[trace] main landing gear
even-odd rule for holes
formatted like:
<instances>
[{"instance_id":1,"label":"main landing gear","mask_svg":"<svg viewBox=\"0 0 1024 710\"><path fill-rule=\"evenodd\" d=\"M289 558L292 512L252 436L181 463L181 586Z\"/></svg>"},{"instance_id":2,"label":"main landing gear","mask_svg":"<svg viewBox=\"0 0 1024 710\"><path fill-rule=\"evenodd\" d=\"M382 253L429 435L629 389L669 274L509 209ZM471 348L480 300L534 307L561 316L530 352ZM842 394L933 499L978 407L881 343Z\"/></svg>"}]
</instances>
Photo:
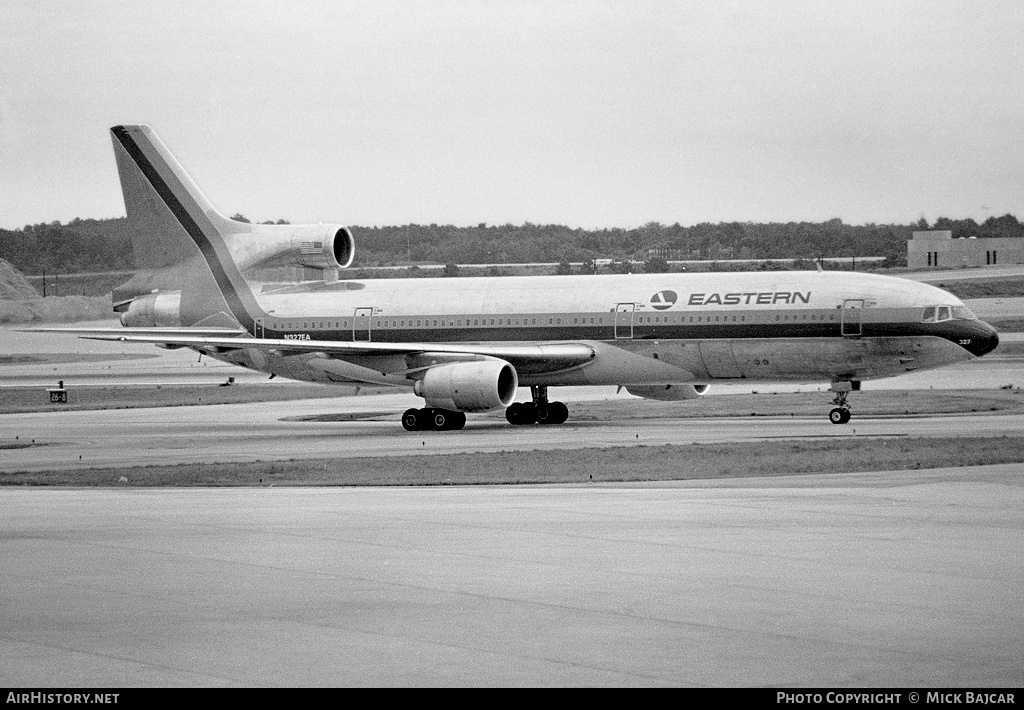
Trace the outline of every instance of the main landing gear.
<instances>
[{"instance_id":1,"label":"main landing gear","mask_svg":"<svg viewBox=\"0 0 1024 710\"><path fill-rule=\"evenodd\" d=\"M845 424L849 422L851 418L850 407L847 402L847 397L850 391L856 391L860 389L860 381L840 381L832 383L830 390L837 394L832 403L837 406L829 411L829 419L832 424Z\"/></svg>"},{"instance_id":2,"label":"main landing gear","mask_svg":"<svg viewBox=\"0 0 1024 710\"><path fill-rule=\"evenodd\" d=\"M424 408L422 409L409 409L402 415L402 425L408 431L415 431L432 429L437 431L450 430L459 430L465 427L466 419L466 413L436 408Z\"/></svg>"},{"instance_id":3,"label":"main landing gear","mask_svg":"<svg viewBox=\"0 0 1024 710\"><path fill-rule=\"evenodd\" d=\"M547 396L547 386L531 386L533 401L528 403L514 403L506 409L506 419L510 424L517 425L541 424L545 425L563 424L568 418L568 408L563 402L549 402Z\"/></svg>"}]
</instances>

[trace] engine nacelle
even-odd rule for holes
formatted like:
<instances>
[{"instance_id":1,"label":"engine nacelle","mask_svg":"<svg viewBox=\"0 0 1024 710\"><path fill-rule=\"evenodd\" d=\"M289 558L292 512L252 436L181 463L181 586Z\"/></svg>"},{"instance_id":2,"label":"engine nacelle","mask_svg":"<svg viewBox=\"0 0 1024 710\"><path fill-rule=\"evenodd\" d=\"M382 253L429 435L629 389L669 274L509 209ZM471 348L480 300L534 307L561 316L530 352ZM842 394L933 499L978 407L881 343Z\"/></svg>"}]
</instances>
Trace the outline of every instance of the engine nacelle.
<instances>
[{"instance_id":1,"label":"engine nacelle","mask_svg":"<svg viewBox=\"0 0 1024 710\"><path fill-rule=\"evenodd\" d=\"M490 360L448 364L428 369L414 385L415 394L426 399L426 406L466 412L479 412L506 408L515 398L518 386L518 376L513 366L503 360Z\"/></svg>"},{"instance_id":2,"label":"engine nacelle","mask_svg":"<svg viewBox=\"0 0 1024 710\"><path fill-rule=\"evenodd\" d=\"M298 266L326 270L346 268L352 263L355 247L353 235L348 228L340 225L266 225L256 224L251 226L251 232L231 235L228 239L232 255L240 270L286 266Z\"/></svg>"},{"instance_id":3,"label":"engine nacelle","mask_svg":"<svg viewBox=\"0 0 1024 710\"><path fill-rule=\"evenodd\" d=\"M626 388L630 394L648 399L664 401L677 401L697 398L705 394L710 386L706 385L680 384L670 384L668 385L642 386L630 386Z\"/></svg>"},{"instance_id":4,"label":"engine nacelle","mask_svg":"<svg viewBox=\"0 0 1024 710\"><path fill-rule=\"evenodd\" d=\"M126 327L176 327L181 326L180 313L181 291L159 291L141 296L132 300L127 309L120 317L121 324Z\"/></svg>"}]
</instances>

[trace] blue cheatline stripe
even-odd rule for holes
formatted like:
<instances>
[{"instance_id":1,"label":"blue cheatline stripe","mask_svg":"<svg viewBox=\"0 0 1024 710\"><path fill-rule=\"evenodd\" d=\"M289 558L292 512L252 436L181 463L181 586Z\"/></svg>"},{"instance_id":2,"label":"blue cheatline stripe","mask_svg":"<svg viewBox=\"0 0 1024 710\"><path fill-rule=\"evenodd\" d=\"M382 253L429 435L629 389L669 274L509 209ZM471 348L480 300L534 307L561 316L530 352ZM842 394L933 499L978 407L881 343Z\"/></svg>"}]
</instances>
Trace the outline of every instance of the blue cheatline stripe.
<instances>
[{"instance_id":1,"label":"blue cheatline stripe","mask_svg":"<svg viewBox=\"0 0 1024 710\"><path fill-rule=\"evenodd\" d=\"M238 288L228 272L213 243L204 230L189 213L185 205L175 194L174 190L160 174L156 167L124 126L116 126L110 130L115 137L199 249L211 271L217 285L236 320L246 329L251 331L255 320L243 301L246 296L253 304L253 310L258 310L253 296L239 273L236 278L244 285Z\"/></svg>"}]
</instances>

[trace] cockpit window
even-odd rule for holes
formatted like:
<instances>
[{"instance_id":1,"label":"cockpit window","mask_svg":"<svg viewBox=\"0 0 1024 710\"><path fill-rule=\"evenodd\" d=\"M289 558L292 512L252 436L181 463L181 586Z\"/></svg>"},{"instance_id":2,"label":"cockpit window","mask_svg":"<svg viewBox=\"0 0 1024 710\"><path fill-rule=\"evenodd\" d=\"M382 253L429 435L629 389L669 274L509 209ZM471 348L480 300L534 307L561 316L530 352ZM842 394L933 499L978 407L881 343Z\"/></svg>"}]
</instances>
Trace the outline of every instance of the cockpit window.
<instances>
[{"instance_id":1,"label":"cockpit window","mask_svg":"<svg viewBox=\"0 0 1024 710\"><path fill-rule=\"evenodd\" d=\"M977 317L965 306L953 306L953 318L964 320L977 320Z\"/></svg>"},{"instance_id":2,"label":"cockpit window","mask_svg":"<svg viewBox=\"0 0 1024 710\"><path fill-rule=\"evenodd\" d=\"M973 319L973 315L965 308L945 306L928 306L923 309L922 317L922 321L927 323L948 321L954 317L958 317L969 318L965 316L954 315L957 311L961 310L966 312Z\"/></svg>"}]
</instances>

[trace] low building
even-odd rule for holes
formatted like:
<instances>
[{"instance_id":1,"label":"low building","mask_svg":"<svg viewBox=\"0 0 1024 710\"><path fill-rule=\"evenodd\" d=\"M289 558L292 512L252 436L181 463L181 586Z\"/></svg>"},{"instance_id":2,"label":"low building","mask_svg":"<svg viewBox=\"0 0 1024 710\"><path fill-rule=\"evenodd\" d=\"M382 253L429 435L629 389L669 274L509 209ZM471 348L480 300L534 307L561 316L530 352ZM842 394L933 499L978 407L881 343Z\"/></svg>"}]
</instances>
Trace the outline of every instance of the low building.
<instances>
[{"instance_id":1,"label":"low building","mask_svg":"<svg viewBox=\"0 0 1024 710\"><path fill-rule=\"evenodd\" d=\"M1005 264L1024 264L1024 239L1016 238L977 238L973 237L953 239L951 230L932 230L930 231L914 231L908 243L908 252L907 263L909 268L948 268L981 267Z\"/></svg>"}]
</instances>

